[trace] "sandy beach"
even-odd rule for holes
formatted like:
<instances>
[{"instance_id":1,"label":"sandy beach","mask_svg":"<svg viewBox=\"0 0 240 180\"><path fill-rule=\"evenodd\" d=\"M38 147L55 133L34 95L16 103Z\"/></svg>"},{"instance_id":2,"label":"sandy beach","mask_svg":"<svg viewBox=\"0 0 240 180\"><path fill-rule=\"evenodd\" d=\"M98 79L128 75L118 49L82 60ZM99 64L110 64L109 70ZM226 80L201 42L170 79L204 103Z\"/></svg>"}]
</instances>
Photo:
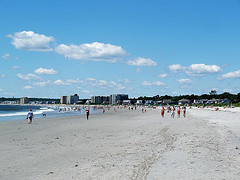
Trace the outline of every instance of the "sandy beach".
<instances>
[{"instance_id":1,"label":"sandy beach","mask_svg":"<svg viewBox=\"0 0 240 180\"><path fill-rule=\"evenodd\" d=\"M33 119L33 124L27 124L27 121L22 121L0 122L0 179L6 180L11 179L25 179L29 180L44 179L87 179L100 179L104 180L109 179L147 179L151 180L168 179L240 179L240 112L238 108L227 111L223 109L216 111L209 109L188 108L186 118L181 117L170 118L170 113L165 113L164 119L160 115L160 109L148 109L144 114L139 107L137 110L120 109L107 111L105 113L91 115L88 121L85 116L57 117L53 118Z\"/></svg>"}]
</instances>

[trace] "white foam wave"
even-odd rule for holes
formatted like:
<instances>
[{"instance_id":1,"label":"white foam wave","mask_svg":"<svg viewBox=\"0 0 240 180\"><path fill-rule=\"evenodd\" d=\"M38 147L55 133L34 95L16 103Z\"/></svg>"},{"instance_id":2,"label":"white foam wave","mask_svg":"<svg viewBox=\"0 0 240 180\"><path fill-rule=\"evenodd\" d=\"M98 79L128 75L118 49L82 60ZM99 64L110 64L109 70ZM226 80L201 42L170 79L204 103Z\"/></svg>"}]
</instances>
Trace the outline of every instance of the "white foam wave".
<instances>
[{"instance_id":1,"label":"white foam wave","mask_svg":"<svg viewBox=\"0 0 240 180\"><path fill-rule=\"evenodd\" d=\"M8 113L4 114L0 114L0 117L17 116L25 116L23 115L27 116L28 112L29 111L21 111L23 112ZM36 110L34 111L33 109L33 114L37 114L35 115L39 114L43 114L42 113L54 111L53 109L44 108L40 108L40 110Z\"/></svg>"}]
</instances>

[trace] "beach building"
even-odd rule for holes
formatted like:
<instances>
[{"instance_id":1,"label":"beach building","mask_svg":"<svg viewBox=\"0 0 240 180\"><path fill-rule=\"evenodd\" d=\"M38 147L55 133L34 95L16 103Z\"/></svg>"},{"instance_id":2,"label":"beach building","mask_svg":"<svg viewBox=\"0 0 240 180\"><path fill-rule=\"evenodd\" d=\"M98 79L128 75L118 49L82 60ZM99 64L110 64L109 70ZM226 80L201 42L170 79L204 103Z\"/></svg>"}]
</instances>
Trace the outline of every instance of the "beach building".
<instances>
[{"instance_id":1,"label":"beach building","mask_svg":"<svg viewBox=\"0 0 240 180\"><path fill-rule=\"evenodd\" d=\"M178 101L179 106L180 105L183 105L190 104L191 101L187 99L182 99Z\"/></svg>"},{"instance_id":2,"label":"beach building","mask_svg":"<svg viewBox=\"0 0 240 180\"><path fill-rule=\"evenodd\" d=\"M143 100L137 100L136 105L143 105Z\"/></svg>"},{"instance_id":3,"label":"beach building","mask_svg":"<svg viewBox=\"0 0 240 180\"><path fill-rule=\"evenodd\" d=\"M26 97L21 97L20 100L20 104L28 104L29 103L29 99Z\"/></svg>"},{"instance_id":4,"label":"beach building","mask_svg":"<svg viewBox=\"0 0 240 180\"><path fill-rule=\"evenodd\" d=\"M76 94L74 95L69 95L67 96L67 100L66 104L74 104L78 102L79 98L80 97Z\"/></svg>"},{"instance_id":5,"label":"beach building","mask_svg":"<svg viewBox=\"0 0 240 180\"><path fill-rule=\"evenodd\" d=\"M92 96L91 99L91 103L96 104L108 104L109 102L109 96Z\"/></svg>"},{"instance_id":6,"label":"beach building","mask_svg":"<svg viewBox=\"0 0 240 180\"><path fill-rule=\"evenodd\" d=\"M152 100L146 100L145 103L145 105L154 105L154 101Z\"/></svg>"},{"instance_id":7,"label":"beach building","mask_svg":"<svg viewBox=\"0 0 240 180\"><path fill-rule=\"evenodd\" d=\"M128 100L128 95L124 94L112 94L114 95L110 95L109 102L109 104L120 104L124 101L122 100Z\"/></svg>"},{"instance_id":8,"label":"beach building","mask_svg":"<svg viewBox=\"0 0 240 180\"><path fill-rule=\"evenodd\" d=\"M131 101L129 100L123 100L122 104L125 105L130 105L131 103Z\"/></svg>"},{"instance_id":9,"label":"beach building","mask_svg":"<svg viewBox=\"0 0 240 180\"><path fill-rule=\"evenodd\" d=\"M207 104L205 103L209 100L207 99L195 99L193 102L193 104Z\"/></svg>"},{"instance_id":10,"label":"beach building","mask_svg":"<svg viewBox=\"0 0 240 180\"><path fill-rule=\"evenodd\" d=\"M67 96L61 96L61 98L60 103L63 104L67 104Z\"/></svg>"},{"instance_id":11,"label":"beach building","mask_svg":"<svg viewBox=\"0 0 240 180\"><path fill-rule=\"evenodd\" d=\"M214 98L209 100L205 103L208 104L218 104L222 102L222 99L216 99Z\"/></svg>"},{"instance_id":12,"label":"beach building","mask_svg":"<svg viewBox=\"0 0 240 180\"><path fill-rule=\"evenodd\" d=\"M226 104L228 104L232 102L230 100L226 98L227 99L222 100L221 103Z\"/></svg>"}]
</instances>

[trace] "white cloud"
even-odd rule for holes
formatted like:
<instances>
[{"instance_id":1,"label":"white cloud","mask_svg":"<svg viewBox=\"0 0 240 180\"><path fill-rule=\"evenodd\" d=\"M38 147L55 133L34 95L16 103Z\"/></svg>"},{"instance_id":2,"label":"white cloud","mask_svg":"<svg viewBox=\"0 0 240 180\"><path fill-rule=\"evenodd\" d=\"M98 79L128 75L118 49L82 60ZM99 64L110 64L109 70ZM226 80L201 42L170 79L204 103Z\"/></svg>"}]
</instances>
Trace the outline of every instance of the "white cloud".
<instances>
[{"instance_id":1,"label":"white cloud","mask_svg":"<svg viewBox=\"0 0 240 180\"><path fill-rule=\"evenodd\" d=\"M0 91L3 91L3 89L0 89Z\"/></svg>"},{"instance_id":2,"label":"white cloud","mask_svg":"<svg viewBox=\"0 0 240 180\"><path fill-rule=\"evenodd\" d=\"M167 76L167 74L159 74L159 77L162 78L168 77Z\"/></svg>"},{"instance_id":3,"label":"white cloud","mask_svg":"<svg viewBox=\"0 0 240 180\"><path fill-rule=\"evenodd\" d=\"M77 79L76 80L72 79L68 79L67 78L66 83L72 84L83 83L83 80Z\"/></svg>"},{"instance_id":4,"label":"white cloud","mask_svg":"<svg viewBox=\"0 0 240 180\"><path fill-rule=\"evenodd\" d=\"M157 63L154 61L153 60L140 57L137 58L133 60L130 60L126 62L128 65L137 66L157 66Z\"/></svg>"},{"instance_id":5,"label":"white cloud","mask_svg":"<svg viewBox=\"0 0 240 180\"><path fill-rule=\"evenodd\" d=\"M144 81L143 81L142 85L147 86L156 85L157 86L161 86L165 85L163 82L159 81L152 82Z\"/></svg>"},{"instance_id":6,"label":"white cloud","mask_svg":"<svg viewBox=\"0 0 240 180\"><path fill-rule=\"evenodd\" d=\"M192 84L193 82L189 79L178 79L177 82L179 82L181 84Z\"/></svg>"},{"instance_id":7,"label":"white cloud","mask_svg":"<svg viewBox=\"0 0 240 180\"><path fill-rule=\"evenodd\" d=\"M3 55L2 54L2 58L6 60L10 58L10 54L6 53Z\"/></svg>"},{"instance_id":8,"label":"white cloud","mask_svg":"<svg viewBox=\"0 0 240 180\"><path fill-rule=\"evenodd\" d=\"M142 70L138 68L137 70L136 68L136 73L141 73L142 71Z\"/></svg>"},{"instance_id":9,"label":"white cloud","mask_svg":"<svg viewBox=\"0 0 240 180\"><path fill-rule=\"evenodd\" d=\"M1 74L0 78L1 76L1 78L5 78L5 74Z\"/></svg>"},{"instance_id":10,"label":"white cloud","mask_svg":"<svg viewBox=\"0 0 240 180\"><path fill-rule=\"evenodd\" d=\"M143 81L142 85L147 86L149 86L153 84L151 82Z\"/></svg>"},{"instance_id":11,"label":"white cloud","mask_svg":"<svg viewBox=\"0 0 240 180\"><path fill-rule=\"evenodd\" d=\"M49 80L48 81L44 81L33 83L37 86L44 87L50 84L52 82Z\"/></svg>"},{"instance_id":12,"label":"white cloud","mask_svg":"<svg viewBox=\"0 0 240 180\"><path fill-rule=\"evenodd\" d=\"M21 79L24 80L36 79L40 79L42 78L34 74L28 73L27 75L17 74L16 76Z\"/></svg>"},{"instance_id":13,"label":"white cloud","mask_svg":"<svg viewBox=\"0 0 240 180\"><path fill-rule=\"evenodd\" d=\"M191 76L201 76L205 74L219 73L221 70L221 68L220 67L216 65L212 65L198 64L193 64L191 65L187 68L186 73Z\"/></svg>"},{"instance_id":14,"label":"white cloud","mask_svg":"<svg viewBox=\"0 0 240 180\"><path fill-rule=\"evenodd\" d=\"M8 35L12 40L12 44L18 49L30 51L52 51L52 49L50 46L50 42L54 42L54 38L50 36L48 38L47 36L35 33L32 31L23 31L21 32L17 32L13 34L15 35Z\"/></svg>"},{"instance_id":15,"label":"white cloud","mask_svg":"<svg viewBox=\"0 0 240 180\"><path fill-rule=\"evenodd\" d=\"M58 85L71 85L71 83L65 82L59 79L55 81L54 80L53 84Z\"/></svg>"},{"instance_id":16,"label":"white cloud","mask_svg":"<svg viewBox=\"0 0 240 180\"><path fill-rule=\"evenodd\" d=\"M33 87L31 86L24 86L23 89L33 89Z\"/></svg>"},{"instance_id":17,"label":"white cloud","mask_svg":"<svg viewBox=\"0 0 240 180\"><path fill-rule=\"evenodd\" d=\"M174 64L169 66L169 70L173 72L183 71L184 72L188 75L191 76L202 76L208 74L212 74L221 72L221 68L219 66L215 65L196 64L193 64L187 67L182 66L179 64Z\"/></svg>"},{"instance_id":18,"label":"white cloud","mask_svg":"<svg viewBox=\"0 0 240 180\"><path fill-rule=\"evenodd\" d=\"M224 89L223 92L232 92L234 90L230 89Z\"/></svg>"},{"instance_id":19,"label":"white cloud","mask_svg":"<svg viewBox=\"0 0 240 180\"><path fill-rule=\"evenodd\" d=\"M100 61L111 62L115 62L120 58L126 55L125 49L124 51L122 48L122 47L114 45L101 43L97 42L94 42L90 44L73 45L69 45L61 44L56 47L55 50L56 53L61 54L65 56L65 58L80 60L91 61Z\"/></svg>"},{"instance_id":20,"label":"white cloud","mask_svg":"<svg viewBox=\"0 0 240 180\"><path fill-rule=\"evenodd\" d=\"M91 93L91 91L87 90L83 90L80 92L87 94Z\"/></svg>"},{"instance_id":21,"label":"white cloud","mask_svg":"<svg viewBox=\"0 0 240 180\"><path fill-rule=\"evenodd\" d=\"M125 84L129 84L130 83L129 79L125 78Z\"/></svg>"},{"instance_id":22,"label":"white cloud","mask_svg":"<svg viewBox=\"0 0 240 180\"><path fill-rule=\"evenodd\" d=\"M13 69L18 69L20 67L18 66L12 66Z\"/></svg>"},{"instance_id":23,"label":"white cloud","mask_svg":"<svg viewBox=\"0 0 240 180\"><path fill-rule=\"evenodd\" d=\"M52 68L50 69L39 68L34 71L34 72L38 74L57 74L57 71Z\"/></svg>"},{"instance_id":24,"label":"white cloud","mask_svg":"<svg viewBox=\"0 0 240 180\"><path fill-rule=\"evenodd\" d=\"M186 68L184 67L179 64L172 64L174 65L169 65L168 67L170 71L177 72L178 71L183 70Z\"/></svg>"},{"instance_id":25,"label":"white cloud","mask_svg":"<svg viewBox=\"0 0 240 180\"><path fill-rule=\"evenodd\" d=\"M219 78L220 80L223 79L229 79L240 78L240 70L236 71L235 71L224 74Z\"/></svg>"}]
</instances>

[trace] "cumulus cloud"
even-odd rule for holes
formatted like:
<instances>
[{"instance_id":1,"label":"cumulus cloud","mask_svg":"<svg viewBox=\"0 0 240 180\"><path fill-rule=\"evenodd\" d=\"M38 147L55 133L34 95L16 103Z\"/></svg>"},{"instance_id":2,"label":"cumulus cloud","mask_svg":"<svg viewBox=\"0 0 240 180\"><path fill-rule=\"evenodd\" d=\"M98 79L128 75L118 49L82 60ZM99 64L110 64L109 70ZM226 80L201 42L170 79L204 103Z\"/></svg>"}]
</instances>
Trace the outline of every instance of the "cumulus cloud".
<instances>
[{"instance_id":1,"label":"cumulus cloud","mask_svg":"<svg viewBox=\"0 0 240 180\"><path fill-rule=\"evenodd\" d=\"M166 85L164 83L160 81L150 82L146 81L143 81L142 85L147 86L153 86L151 85L161 86Z\"/></svg>"},{"instance_id":2,"label":"cumulus cloud","mask_svg":"<svg viewBox=\"0 0 240 180\"><path fill-rule=\"evenodd\" d=\"M30 51L50 51L54 50L50 47L50 42L54 42L54 38L50 36L49 37L41 34L35 33L32 31L23 31L21 32L17 32L13 34L15 35L8 35L8 37L12 39L12 44L18 49Z\"/></svg>"},{"instance_id":3,"label":"cumulus cloud","mask_svg":"<svg viewBox=\"0 0 240 180\"><path fill-rule=\"evenodd\" d=\"M34 85L42 87L44 87L50 84L52 82L49 80L47 81L43 81L34 83Z\"/></svg>"},{"instance_id":4,"label":"cumulus cloud","mask_svg":"<svg viewBox=\"0 0 240 180\"><path fill-rule=\"evenodd\" d=\"M136 73L141 73L142 71L142 70L138 68L137 70L136 68Z\"/></svg>"},{"instance_id":5,"label":"cumulus cloud","mask_svg":"<svg viewBox=\"0 0 240 180\"><path fill-rule=\"evenodd\" d=\"M169 67L168 67L170 71L176 72L182 70L184 70L186 68L184 67L179 64L172 64L174 65L169 65Z\"/></svg>"},{"instance_id":6,"label":"cumulus cloud","mask_svg":"<svg viewBox=\"0 0 240 180\"><path fill-rule=\"evenodd\" d=\"M168 77L167 76L167 74L159 74L159 77L162 78Z\"/></svg>"},{"instance_id":7,"label":"cumulus cloud","mask_svg":"<svg viewBox=\"0 0 240 180\"><path fill-rule=\"evenodd\" d=\"M13 69L18 69L20 67L16 65L17 66L12 66Z\"/></svg>"},{"instance_id":8,"label":"cumulus cloud","mask_svg":"<svg viewBox=\"0 0 240 180\"><path fill-rule=\"evenodd\" d=\"M71 83L65 82L59 79L55 81L54 80L53 84L58 85L71 85Z\"/></svg>"},{"instance_id":9,"label":"cumulus cloud","mask_svg":"<svg viewBox=\"0 0 240 180\"><path fill-rule=\"evenodd\" d=\"M208 74L220 73L221 72L221 68L219 66L215 65L196 64L193 64L187 67L182 66L179 64L173 64L168 67L170 71L175 72L183 71L184 72L188 75L191 76L202 76Z\"/></svg>"},{"instance_id":10,"label":"cumulus cloud","mask_svg":"<svg viewBox=\"0 0 240 180\"><path fill-rule=\"evenodd\" d=\"M137 59L127 61L126 64L134 66L157 66L157 63L154 61L153 60L140 57L136 58Z\"/></svg>"},{"instance_id":11,"label":"cumulus cloud","mask_svg":"<svg viewBox=\"0 0 240 180\"><path fill-rule=\"evenodd\" d=\"M40 79L42 78L34 74L30 73L26 74L28 75L18 74L16 75L17 77L23 80L27 80L36 79Z\"/></svg>"},{"instance_id":12,"label":"cumulus cloud","mask_svg":"<svg viewBox=\"0 0 240 180\"><path fill-rule=\"evenodd\" d=\"M6 53L3 55L2 54L2 58L6 60L10 58L10 54Z\"/></svg>"},{"instance_id":13,"label":"cumulus cloud","mask_svg":"<svg viewBox=\"0 0 240 180\"><path fill-rule=\"evenodd\" d=\"M224 74L219 78L217 78L221 80L222 79L231 79L240 78L240 70L236 71L235 71Z\"/></svg>"},{"instance_id":14,"label":"cumulus cloud","mask_svg":"<svg viewBox=\"0 0 240 180\"><path fill-rule=\"evenodd\" d=\"M23 89L33 89L33 87L31 86L24 86Z\"/></svg>"},{"instance_id":15,"label":"cumulus cloud","mask_svg":"<svg viewBox=\"0 0 240 180\"><path fill-rule=\"evenodd\" d=\"M65 58L80 60L93 61L115 62L120 58L126 55L126 52L122 47L110 44L106 44L97 42L94 42L90 44L73 45L69 45L61 44L56 47L55 50L56 53L61 54L65 56Z\"/></svg>"},{"instance_id":16,"label":"cumulus cloud","mask_svg":"<svg viewBox=\"0 0 240 180\"><path fill-rule=\"evenodd\" d=\"M49 74L47 75L52 74L57 74L57 71L52 68L50 69L39 68L34 71L34 72L38 74Z\"/></svg>"},{"instance_id":17,"label":"cumulus cloud","mask_svg":"<svg viewBox=\"0 0 240 180\"><path fill-rule=\"evenodd\" d=\"M193 82L189 79L178 79L177 82L179 82L181 84L192 84Z\"/></svg>"},{"instance_id":18,"label":"cumulus cloud","mask_svg":"<svg viewBox=\"0 0 240 180\"><path fill-rule=\"evenodd\" d=\"M189 75L197 76L200 75L200 76L206 74L217 73L221 72L221 68L220 67L216 65L212 65L198 64L193 64L191 65L187 68L186 73Z\"/></svg>"},{"instance_id":19,"label":"cumulus cloud","mask_svg":"<svg viewBox=\"0 0 240 180\"><path fill-rule=\"evenodd\" d=\"M94 78L86 78L85 80L75 79L77 80L72 79L64 80L60 80L60 79L53 82L53 84L58 85L65 85L80 84L84 87L87 88L96 88L107 89L111 89L117 91L122 90L127 88L123 85L124 84L114 82L114 81L99 80ZM123 82L121 83L127 83L125 82L127 81Z\"/></svg>"},{"instance_id":20,"label":"cumulus cloud","mask_svg":"<svg viewBox=\"0 0 240 180\"><path fill-rule=\"evenodd\" d=\"M87 94L91 93L91 91L87 90L83 90L80 92Z\"/></svg>"}]
</instances>

